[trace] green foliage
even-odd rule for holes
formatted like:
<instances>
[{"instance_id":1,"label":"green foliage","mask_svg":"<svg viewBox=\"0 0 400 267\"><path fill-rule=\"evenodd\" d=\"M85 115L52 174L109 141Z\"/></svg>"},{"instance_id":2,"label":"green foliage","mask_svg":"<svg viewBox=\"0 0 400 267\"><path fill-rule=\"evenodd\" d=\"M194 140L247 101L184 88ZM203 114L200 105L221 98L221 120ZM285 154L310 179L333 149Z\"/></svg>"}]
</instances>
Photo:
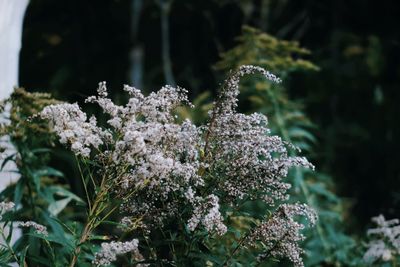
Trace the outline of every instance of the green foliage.
<instances>
[{"instance_id":1,"label":"green foliage","mask_svg":"<svg viewBox=\"0 0 400 267\"><path fill-rule=\"evenodd\" d=\"M40 235L31 230L23 229L22 236L13 244L15 255L9 256L10 250L2 250L0 255L2 263L15 262L17 257L20 266L65 266L69 259L67 258L74 246L74 238L67 225L71 223L72 219L77 216L70 210L66 212L67 205L73 202L83 204L82 200L70 191L63 173L49 166L50 161L54 147L55 136L49 131L49 124L35 117L45 106L60 102L51 98L49 94L35 93L29 93L18 87L7 101L5 105L11 105L9 123L2 125L1 135L9 138L15 150L12 154L5 159L2 165L2 169L8 161L14 161L18 169L19 179L0 194L0 201L11 201L15 203L16 211L7 213L8 216L3 216L2 220L5 224L3 231L8 224L9 239L8 243L10 243L13 228L10 222L32 220L51 229L48 236Z\"/></svg>"}]
</instances>

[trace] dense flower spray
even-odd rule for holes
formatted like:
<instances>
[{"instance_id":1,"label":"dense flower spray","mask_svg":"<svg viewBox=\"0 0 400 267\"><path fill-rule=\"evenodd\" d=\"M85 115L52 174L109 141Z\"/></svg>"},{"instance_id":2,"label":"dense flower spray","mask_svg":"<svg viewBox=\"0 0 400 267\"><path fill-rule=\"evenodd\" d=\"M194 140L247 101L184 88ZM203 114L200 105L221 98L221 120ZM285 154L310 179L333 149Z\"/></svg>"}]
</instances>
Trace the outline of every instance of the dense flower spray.
<instances>
[{"instance_id":1,"label":"dense flower spray","mask_svg":"<svg viewBox=\"0 0 400 267\"><path fill-rule=\"evenodd\" d=\"M97 175L91 178L99 189L94 202L104 203L105 196L114 196L121 200L119 210L123 218L122 222L129 228L141 228L150 234L153 230L162 229L175 220L181 222L187 231L205 230L211 235L224 235L227 230L225 207L233 208L241 202L249 200L262 200L271 207L272 215L255 227L243 243L255 244L262 242L267 249L259 255L260 260L267 257L286 257L297 266L302 266L301 256L302 251L298 244L304 237L299 232L304 226L294 220L295 216L304 215L314 222L315 218L314 212L304 204L288 204L290 185L282 180L292 166L313 167L305 158L289 156L288 149L293 149L292 145L284 143L278 136L271 136L267 124L267 118L261 114L244 115L236 112L240 78L247 74L260 73L270 81L279 83L280 79L261 68L253 66L242 66L225 81L221 92L211 111L208 124L198 127L188 120L181 120L174 115L174 109L180 104L189 104L186 90L167 86L145 97L137 88L123 86L130 97L126 105L116 105L108 96L105 81L99 84L98 95L87 98L87 102L97 103L108 116L108 127L99 127L94 116L90 118L75 104L61 104L48 106L40 113L41 117L53 122L55 132L59 135L61 143L67 144L78 157L90 158L97 163ZM132 246L112 243L113 250L104 245L99 255L107 254L111 250L117 254L138 249L136 240ZM104 257L106 262L114 260L114 256ZM103 263L99 257L95 263ZM81 241L86 241L85 232Z\"/></svg>"},{"instance_id":2,"label":"dense flower spray","mask_svg":"<svg viewBox=\"0 0 400 267\"><path fill-rule=\"evenodd\" d=\"M115 261L118 255L123 254L130 252L134 253L136 258L140 260L142 257L138 250L138 242L137 238L127 242L115 242L115 241L108 243L102 243L101 246L101 250L97 253L96 254L93 263L97 266L109 265L111 262Z\"/></svg>"}]
</instances>

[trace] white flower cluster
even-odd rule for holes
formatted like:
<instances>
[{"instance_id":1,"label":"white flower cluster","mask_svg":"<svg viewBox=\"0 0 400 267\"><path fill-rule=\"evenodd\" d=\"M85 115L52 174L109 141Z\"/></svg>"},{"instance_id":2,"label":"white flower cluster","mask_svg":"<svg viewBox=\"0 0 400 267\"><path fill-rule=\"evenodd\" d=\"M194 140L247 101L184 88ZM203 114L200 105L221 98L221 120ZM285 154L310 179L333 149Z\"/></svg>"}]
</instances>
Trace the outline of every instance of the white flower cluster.
<instances>
[{"instance_id":1,"label":"white flower cluster","mask_svg":"<svg viewBox=\"0 0 400 267\"><path fill-rule=\"evenodd\" d=\"M87 122L87 115L81 111L80 107L76 104L65 104L51 105L44 108L40 115L42 118L51 120L54 124L54 131L59 135L61 144L71 144L71 150L78 155L88 157L90 153L90 147L98 148L102 144L104 139L110 140L110 134L102 130L96 124L96 117L91 117Z\"/></svg>"},{"instance_id":2,"label":"white flower cluster","mask_svg":"<svg viewBox=\"0 0 400 267\"><path fill-rule=\"evenodd\" d=\"M303 252L298 243L306 238L301 233L301 231L305 226L295 220L295 216L303 216L307 217L311 225L315 224L317 218L315 212L307 206L303 204L282 204L274 214L267 220L261 224L255 229L250 238L251 244L255 244L260 241L263 242L267 249L264 253L259 256L259 260L262 260L271 256L275 258L288 258L296 266L304 266L301 256Z\"/></svg>"},{"instance_id":3,"label":"white flower cluster","mask_svg":"<svg viewBox=\"0 0 400 267\"><path fill-rule=\"evenodd\" d=\"M139 252L138 247L139 242L136 238L131 241L125 242L119 242L113 241L109 243L102 243L100 251L95 254L95 258L92 263L98 266L102 266L111 264L112 262L116 260L118 255L125 254L129 252L133 252L135 260L140 260L142 257Z\"/></svg>"},{"instance_id":4,"label":"white flower cluster","mask_svg":"<svg viewBox=\"0 0 400 267\"><path fill-rule=\"evenodd\" d=\"M224 223L224 214L222 204L234 206L238 201L262 199L274 209L277 204L287 199L287 191L291 186L282 180L293 166L313 167L306 159L299 157L291 157L287 150L290 144L285 144L278 136L270 136L266 117L260 114L245 115L236 112L240 78L245 74L260 73L273 82L280 82L279 78L261 68L253 66L243 66L226 80L219 99L210 113L210 119L207 125L197 127L188 120L181 122L173 115L174 108L183 103L188 103L187 90L166 86L146 97L137 89L127 86L123 89L131 96L125 105L116 105L109 99L105 82L100 83L97 96L88 97L87 102L97 103L109 117L108 123L111 127L104 129L98 126L94 117L87 121L87 115L82 112L77 104L64 104L47 106L41 113L41 117L54 122L54 129L59 136L61 143L70 144L72 152L85 157L92 156L101 168L98 172L98 181L105 181L116 196L122 200L121 211L127 224L139 225L150 230L155 223L158 228L179 218L187 222L188 229L192 231L202 226L208 231L223 235L227 229ZM294 262L300 266L300 250L296 242L303 238L298 231L303 227L291 218L299 213L311 217L309 210L300 205L288 206L282 205L268 222L260 233L272 245L279 240L277 249L270 250L272 255L281 256L285 253ZM94 147L98 153L91 153Z\"/></svg>"},{"instance_id":5,"label":"white flower cluster","mask_svg":"<svg viewBox=\"0 0 400 267\"><path fill-rule=\"evenodd\" d=\"M185 89L166 86L146 97L138 90L125 85L124 90L130 94L130 99L125 106L117 106L108 98L104 81L98 87L98 96L88 97L87 102L98 103L105 113L111 117L107 122L113 127L104 131L95 124L95 120L86 121L86 117L76 104L72 105L67 104L53 105L45 108L41 114L43 118L55 121L54 128L60 137L60 142L71 144L71 149L78 155L89 156L91 146L97 148L102 144L106 144L107 148L102 151L102 155L111 159L103 164L108 171L115 170L119 175L112 180L114 192L124 200L123 210L133 217L142 217L144 221L161 223L167 217L175 216L179 209L179 202L174 199L175 195L185 196L185 192L191 187L196 188L204 184L202 178L197 174L200 165L198 151L200 142L199 131L196 126L187 120L182 123L176 123L172 111L177 105L188 102ZM82 144L81 149L75 149L76 143ZM114 139L110 138L109 133L113 133ZM123 198L128 194L131 198ZM130 193L136 190L135 194Z\"/></svg>"},{"instance_id":6,"label":"white flower cluster","mask_svg":"<svg viewBox=\"0 0 400 267\"><path fill-rule=\"evenodd\" d=\"M189 230L194 231L200 223L204 226L207 231L211 232L215 231L217 234L222 235L227 231L227 227L222 223L223 219L219 209L220 207L218 202L219 198L214 195L209 195L206 200L197 205L194 211L192 216L188 222L188 226ZM197 201L202 200L198 198Z\"/></svg>"},{"instance_id":7,"label":"white flower cluster","mask_svg":"<svg viewBox=\"0 0 400 267\"><path fill-rule=\"evenodd\" d=\"M27 222L23 222L19 223L19 227L32 227L35 231L35 233L40 234L46 236L48 236L47 227L32 221L25 221Z\"/></svg>"},{"instance_id":8,"label":"white flower cluster","mask_svg":"<svg viewBox=\"0 0 400 267\"><path fill-rule=\"evenodd\" d=\"M268 136L267 119L263 114L256 114L248 115L233 113L220 114L215 120L212 131L209 137L209 149L213 156L208 162L211 173L216 172L222 172L224 176L216 186L216 190L224 192L233 199L262 199L270 204L274 204L276 200L286 200L288 196L286 192L290 188L290 184L283 182L282 178L286 176L289 168L296 166L313 167L306 159L298 157L289 157L287 151L285 144L278 136Z\"/></svg>"},{"instance_id":9,"label":"white flower cluster","mask_svg":"<svg viewBox=\"0 0 400 267\"><path fill-rule=\"evenodd\" d=\"M373 235L375 238L368 243L368 249L364 255L363 260L370 263L376 261L381 260L386 262L391 260L395 256L400 254L400 222L398 219L386 220L383 215L380 215L371 219L377 226L377 228L369 229L367 232L368 235Z\"/></svg>"}]
</instances>

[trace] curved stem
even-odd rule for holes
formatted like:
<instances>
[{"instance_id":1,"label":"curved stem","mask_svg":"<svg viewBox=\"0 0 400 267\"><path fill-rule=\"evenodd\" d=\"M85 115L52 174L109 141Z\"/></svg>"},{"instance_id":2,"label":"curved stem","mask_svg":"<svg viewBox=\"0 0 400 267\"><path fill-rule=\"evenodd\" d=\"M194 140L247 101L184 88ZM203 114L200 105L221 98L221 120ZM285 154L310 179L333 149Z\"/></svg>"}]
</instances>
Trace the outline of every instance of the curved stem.
<instances>
[{"instance_id":1,"label":"curved stem","mask_svg":"<svg viewBox=\"0 0 400 267\"><path fill-rule=\"evenodd\" d=\"M243 244L249 235L250 235L251 231L250 231L247 233L241 238L238 244L227 259L226 259L222 265L223 266L227 266L227 265L231 259L232 259L235 254Z\"/></svg>"},{"instance_id":2,"label":"curved stem","mask_svg":"<svg viewBox=\"0 0 400 267\"><path fill-rule=\"evenodd\" d=\"M79 255L81 251L81 245L85 243L89 238L92 232L96 226L95 224L99 206L103 201L104 194L101 191L97 196L95 200L91 209L90 208L88 219L81 234L78 245L77 246L74 251L73 256L69 265L70 267L74 267L76 265Z\"/></svg>"},{"instance_id":3,"label":"curved stem","mask_svg":"<svg viewBox=\"0 0 400 267\"><path fill-rule=\"evenodd\" d=\"M98 225L96 222L98 216L100 212L104 210L105 207L102 204L104 203L104 199L107 193L107 189L105 186L105 176L104 174L101 184L100 188L100 192L97 194L92 206L89 210L88 218L80 237L79 242L77 246L74 251L73 256L69 265L69 267L73 267L76 265L79 255L81 251L81 245L85 243L89 238L92 232Z\"/></svg>"},{"instance_id":4,"label":"curved stem","mask_svg":"<svg viewBox=\"0 0 400 267\"><path fill-rule=\"evenodd\" d=\"M84 189L88 204L89 208L90 210L91 208L91 203L86 183L84 179L83 171L82 170L79 162L77 156L75 156L76 161L78 166L78 170L79 170L82 182Z\"/></svg>"}]
</instances>

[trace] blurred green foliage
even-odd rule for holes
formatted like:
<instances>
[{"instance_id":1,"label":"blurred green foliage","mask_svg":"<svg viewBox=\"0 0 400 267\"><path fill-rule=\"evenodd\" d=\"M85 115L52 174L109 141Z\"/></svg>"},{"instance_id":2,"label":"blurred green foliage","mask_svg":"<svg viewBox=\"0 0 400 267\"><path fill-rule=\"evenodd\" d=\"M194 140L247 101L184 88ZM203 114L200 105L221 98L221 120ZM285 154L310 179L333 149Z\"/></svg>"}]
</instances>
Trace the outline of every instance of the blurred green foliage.
<instances>
[{"instance_id":1,"label":"blurred green foliage","mask_svg":"<svg viewBox=\"0 0 400 267\"><path fill-rule=\"evenodd\" d=\"M278 73L284 79L290 73L294 71L304 71L319 70L319 68L311 62L302 58L305 56L310 55L310 51L304 48L300 47L298 42L294 41L290 41L280 40L257 29L245 25L242 28L242 34L236 39L237 45L231 49L220 54L222 59L215 64L215 69L222 71L228 71L233 67L237 68L239 66L249 64L260 66L274 73Z\"/></svg>"}]
</instances>

